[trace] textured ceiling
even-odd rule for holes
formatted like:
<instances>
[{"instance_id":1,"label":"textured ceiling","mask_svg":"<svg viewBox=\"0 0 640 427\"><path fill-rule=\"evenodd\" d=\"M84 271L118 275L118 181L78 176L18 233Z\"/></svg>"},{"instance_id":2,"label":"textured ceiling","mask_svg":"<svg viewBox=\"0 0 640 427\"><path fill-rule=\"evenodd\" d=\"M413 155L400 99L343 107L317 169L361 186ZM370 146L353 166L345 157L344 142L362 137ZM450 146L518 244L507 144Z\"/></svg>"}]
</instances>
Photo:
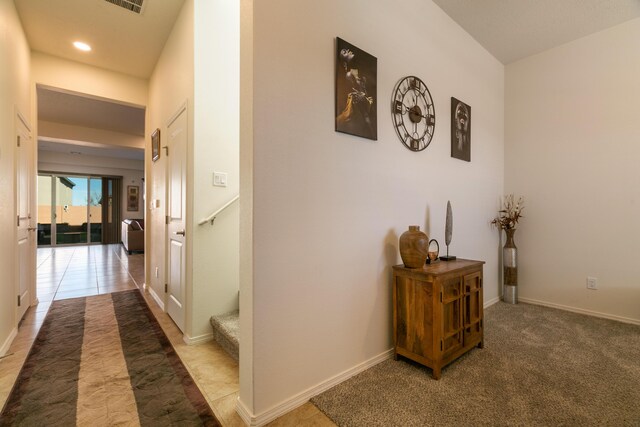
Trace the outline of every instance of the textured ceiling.
<instances>
[{"instance_id":1,"label":"textured ceiling","mask_svg":"<svg viewBox=\"0 0 640 427\"><path fill-rule=\"evenodd\" d=\"M142 108L129 106L94 98L38 87L38 119L41 120L123 133L140 136L144 136L145 126L145 110Z\"/></svg>"},{"instance_id":2,"label":"textured ceiling","mask_svg":"<svg viewBox=\"0 0 640 427\"><path fill-rule=\"evenodd\" d=\"M640 17L640 0L432 0L438 5L455 21L500 61L506 64L543 51L635 18Z\"/></svg>"},{"instance_id":3,"label":"textured ceiling","mask_svg":"<svg viewBox=\"0 0 640 427\"><path fill-rule=\"evenodd\" d=\"M147 79L151 74L183 4L185 0L146 0L142 15L129 11L102 0L14 0L31 49L67 59ZM92 46L92 52L82 52L72 47L72 42L78 40L84 41Z\"/></svg>"}]
</instances>

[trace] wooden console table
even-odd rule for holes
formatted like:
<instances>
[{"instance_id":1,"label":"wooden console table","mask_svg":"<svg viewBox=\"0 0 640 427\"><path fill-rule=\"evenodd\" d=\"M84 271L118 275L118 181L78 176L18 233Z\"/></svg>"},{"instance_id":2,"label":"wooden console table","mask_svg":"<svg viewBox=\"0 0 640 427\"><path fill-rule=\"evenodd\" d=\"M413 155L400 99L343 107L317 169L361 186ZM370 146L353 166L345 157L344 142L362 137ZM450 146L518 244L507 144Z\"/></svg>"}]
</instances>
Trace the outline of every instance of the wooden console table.
<instances>
[{"instance_id":1,"label":"wooden console table","mask_svg":"<svg viewBox=\"0 0 640 427\"><path fill-rule=\"evenodd\" d=\"M433 379L440 379L442 368L476 346L483 348L483 293L482 289L483 261L458 259L453 261L437 261L417 269L406 268L402 265L393 266L393 323L394 357L403 356L431 368Z\"/></svg>"}]
</instances>

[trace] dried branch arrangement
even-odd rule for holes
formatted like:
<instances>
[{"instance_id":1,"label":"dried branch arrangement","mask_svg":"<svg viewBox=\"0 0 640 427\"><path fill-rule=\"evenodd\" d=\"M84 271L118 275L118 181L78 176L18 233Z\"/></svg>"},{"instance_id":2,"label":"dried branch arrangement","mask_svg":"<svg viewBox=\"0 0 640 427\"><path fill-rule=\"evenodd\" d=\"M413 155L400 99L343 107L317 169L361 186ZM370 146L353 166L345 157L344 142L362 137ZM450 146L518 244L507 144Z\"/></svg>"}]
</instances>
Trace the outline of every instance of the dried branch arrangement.
<instances>
[{"instance_id":1,"label":"dried branch arrangement","mask_svg":"<svg viewBox=\"0 0 640 427\"><path fill-rule=\"evenodd\" d=\"M521 218L523 218L522 211L524 207L524 200L521 196L516 202L514 194L507 195L503 202L503 209L500 210L498 216L492 220L491 224L502 230L513 229Z\"/></svg>"}]
</instances>

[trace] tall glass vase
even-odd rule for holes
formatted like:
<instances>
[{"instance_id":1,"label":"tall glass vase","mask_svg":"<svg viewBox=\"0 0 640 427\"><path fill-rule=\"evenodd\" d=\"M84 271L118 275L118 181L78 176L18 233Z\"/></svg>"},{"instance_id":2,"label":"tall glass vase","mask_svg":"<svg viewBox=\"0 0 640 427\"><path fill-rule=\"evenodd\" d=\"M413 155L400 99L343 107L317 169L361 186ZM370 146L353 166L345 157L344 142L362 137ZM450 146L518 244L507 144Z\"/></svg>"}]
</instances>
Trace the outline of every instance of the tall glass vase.
<instances>
[{"instance_id":1,"label":"tall glass vase","mask_svg":"<svg viewBox=\"0 0 640 427\"><path fill-rule=\"evenodd\" d=\"M503 249L503 298L504 302L512 304L518 304L517 272L517 248L514 242L514 237L515 229L505 229L507 239Z\"/></svg>"}]
</instances>

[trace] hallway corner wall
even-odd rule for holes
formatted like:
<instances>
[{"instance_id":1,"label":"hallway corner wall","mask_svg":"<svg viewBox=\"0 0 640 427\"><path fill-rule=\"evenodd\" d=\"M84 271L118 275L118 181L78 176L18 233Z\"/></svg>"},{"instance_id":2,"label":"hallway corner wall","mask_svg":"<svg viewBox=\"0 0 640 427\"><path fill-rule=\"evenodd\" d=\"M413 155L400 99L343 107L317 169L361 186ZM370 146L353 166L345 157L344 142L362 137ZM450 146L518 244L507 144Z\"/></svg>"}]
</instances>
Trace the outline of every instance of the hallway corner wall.
<instances>
[{"instance_id":1,"label":"hallway corner wall","mask_svg":"<svg viewBox=\"0 0 640 427\"><path fill-rule=\"evenodd\" d=\"M28 121L31 117L29 76L31 72L30 49L13 2L9 0L0 0L0 57L3 61L0 65L0 237L0 271L2 275L0 283L0 356L6 352L16 326L15 315L16 291L15 287L16 247L16 211L14 166L15 144L15 127L16 113L20 112Z\"/></svg>"},{"instance_id":2,"label":"hallway corner wall","mask_svg":"<svg viewBox=\"0 0 640 427\"><path fill-rule=\"evenodd\" d=\"M235 202L219 215L214 224L197 225L198 222L224 205L239 193L239 101L240 9L237 3L224 0L196 0L194 13L194 129L193 188L194 193L192 217L193 253L193 288L192 337L204 338L211 335L210 317L238 309L239 271L239 203ZM223 172L227 174L227 187L213 186L213 172Z\"/></svg>"},{"instance_id":3,"label":"hallway corner wall","mask_svg":"<svg viewBox=\"0 0 640 427\"><path fill-rule=\"evenodd\" d=\"M640 174L637 169L640 153L637 99L640 95L640 17L506 65L506 102L505 185L508 192L516 192L525 198L524 218L515 237L519 252L519 291L521 299L635 323L640 323L640 287L638 261L640 254L640 221ZM587 276L598 279L598 290L586 289Z\"/></svg>"},{"instance_id":4,"label":"hallway corner wall","mask_svg":"<svg viewBox=\"0 0 640 427\"><path fill-rule=\"evenodd\" d=\"M148 98L148 81L144 79L65 59L34 51L31 55L32 67L32 81L36 84L40 84L52 87L114 100L138 106L145 106Z\"/></svg>"},{"instance_id":5,"label":"hallway corner wall","mask_svg":"<svg viewBox=\"0 0 640 427\"><path fill-rule=\"evenodd\" d=\"M254 2L253 99L253 281L253 311L252 360L240 359L252 364L253 422L260 424L312 396L341 376L390 356L392 345L392 266L399 263L398 238L412 223L420 226L443 247L447 200L453 205L454 227L450 250L456 257L484 260L484 301L496 300L499 289L499 236L489 223L495 215L504 187L504 66L430 0L406 0L400 8L395 2L270 0ZM335 131L336 62L336 36L344 39L377 58L377 142ZM420 77L429 88L437 115L433 140L423 152L410 151L399 140L392 121L390 102L395 84L402 78L411 75ZM471 162L451 157L451 102L452 96L472 106ZM240 365L241 387L245 387L247 367ZM241 389L241 399L246 406L248 391Z\"/></svg>"},{"instance_id":6,"label":"hallway corner wall","mask_svg":"<svg viewBox=\"0 0 640 427\"><path fill-rule=\"evenodd\" d=\"M156 129L160 129L161 146L165 146L168 139L167 128L168 122L181 105L187 102L188 126L188 148L193 145L193 57L193 0L186 0L149 80L149 95L146 122L146 138L145 163L147 190L147 213L145 244L147 259L146 283L156 298L164 304L165 294L164 290L166 259L165 249L166 243L165 222L167 195L166 180L167 158L164 150L161 150L160 157L155 163L151 159L151 133Z\"/></svg>"}]
</instances>

